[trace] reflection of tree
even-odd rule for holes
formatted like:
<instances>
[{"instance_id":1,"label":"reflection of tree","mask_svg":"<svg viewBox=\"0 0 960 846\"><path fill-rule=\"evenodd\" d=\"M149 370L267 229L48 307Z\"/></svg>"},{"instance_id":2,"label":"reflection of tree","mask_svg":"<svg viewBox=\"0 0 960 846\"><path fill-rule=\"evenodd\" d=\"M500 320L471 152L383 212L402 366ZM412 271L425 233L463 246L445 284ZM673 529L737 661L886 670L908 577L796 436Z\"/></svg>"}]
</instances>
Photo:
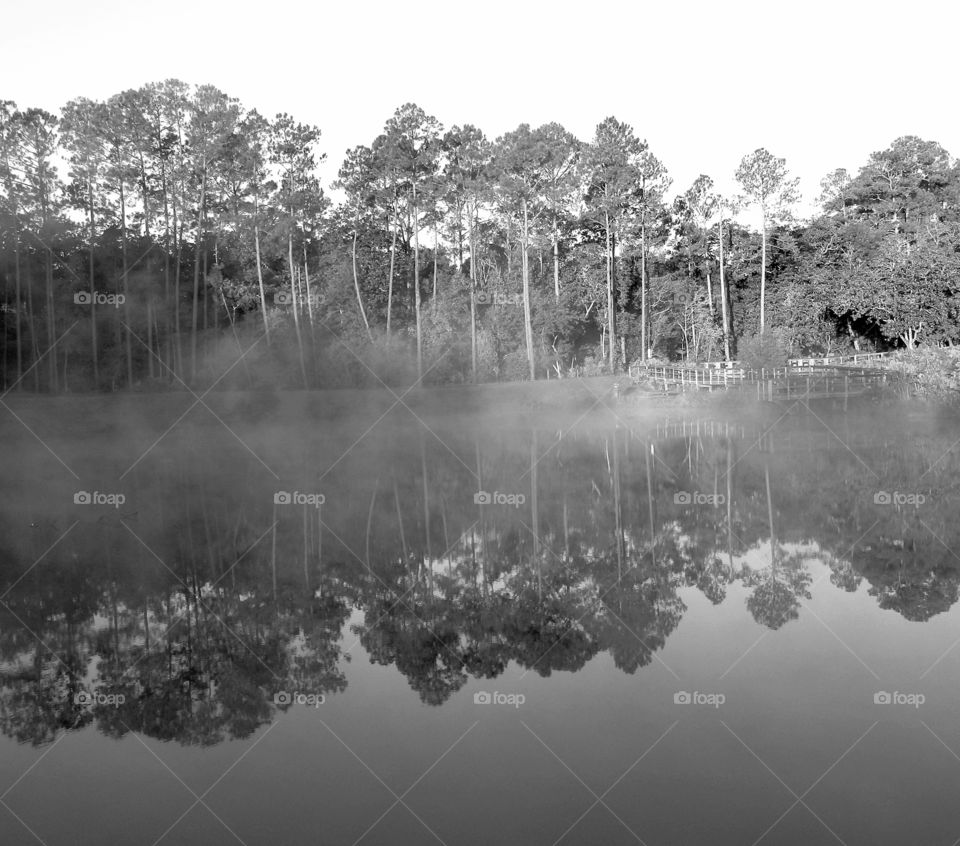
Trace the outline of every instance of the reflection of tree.
<instances>
[{"instance_id":1,"label":"reflection of tree","mask_svg":"<svg viewBox=\"0 0 960 846\"><path fill-rule=\"evenodd\" d=\"M856 447L899 490L919 490L919 475L926 473L927 510L874 506L875 479L847 448L814 449L802 428L777 443L777 451L747 449L731 438L685 437L651 442L624 430L602 437L582 433L509 437L478 447L482 435L448 436L443 448L398 429L387 484L356 482L344 460L342 490L362 489L362 508L331 498L321 512L277 509L277 526L259 546L255 541L271 527L274 511L269 493L256 493L254 482L216 487L218 444L206 443L187 458L164 464L154 481L163 510L137 517L136 532L164 563L159 563L129 533L108 521L85 524L28 573L31 562L56 539L62 518L15 525L0 515L0 593L10 589L0 607L0 730L27 743L49 743L60 731L91 725L114 737L130 731L199 746L250 735L275 715L275 692L338 693L347 688L341 635L352 610L363 612L364 624L354 628L372 661L397 668L424 703L443 704L472 677L495 679L513 662L542 676L580 669L598 653L608 652L622 672L635 673L652 662L685 613L683 590L697 589L716 605L736 579L750 589L747 609L759 623L774 630L797 618L811 580L803 559L785 552L797 544L818 544L835 587L853 592L863 580L879 606L920 622L955 605L960 587L956 561L944 547L960 548L960 530L949 507L958 468L951 458L930 469L945 445L933 438L906 462ZM527 508L475 506L476 480L455 451L480 470L483 489L528 493ZM692 508L673 501L677 489L725 495L724 504ZM121 707L76 705L78 692L124 694ZM751 571L741 556L769 548L770 565Z\"/></svg>"},{"instance_id":2,"label":"reflection of tree","mask_svg":"<svg viewBox=\"0 0 960 846\"><path fill-rule=\"evenodd\" d=\"M832 559L830 563L831 573L830 580L833 585L847 592L852 592L856 591L862 580L861 576L850 562L836 559Z\"/></svg>"},{"instance_id":3,"label":"reflection of tree","mask_svg":"<svg viewBox=\"0 0 960 846\"><path fill-rule=\"evenodd\" d=\"M610 651L616 666L623 671L631 674L652 662L652 653L665 645L667 637L677 625L686 607L676 592L676 579L664 578L662 571L642 566L633 569L624 578L602 592L603 598L598 612L591 620L591 627L601 648Z\"/></svg>"},{"instance_id":4,"label":"reflection of tree","mask_svg":"<svg viewBox=\"0 0 960 846\"><path fill-rule=\"evenodd\" d=\"M780 628L786 623L799 617L800 597L810 599L810 594L805 590L811 579L810 574L800 570L771 571L754 582L748 582L756 585L752 593L747 600L747 607L757 622L773 630Z\"/></svg>"}]
</instances>

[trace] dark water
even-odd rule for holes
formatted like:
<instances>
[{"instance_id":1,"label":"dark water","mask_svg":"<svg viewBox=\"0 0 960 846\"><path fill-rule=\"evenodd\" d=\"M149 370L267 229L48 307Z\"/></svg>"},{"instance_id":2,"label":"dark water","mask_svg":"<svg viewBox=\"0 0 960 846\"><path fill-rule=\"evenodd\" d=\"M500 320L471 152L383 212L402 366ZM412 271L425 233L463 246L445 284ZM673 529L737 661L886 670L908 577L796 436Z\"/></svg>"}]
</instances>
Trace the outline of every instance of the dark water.
<instances>
[{"instance_id":1,"label":"dark water","mask_svg":"<svg viewBox=\"0 0 960 846\"><path fill-rule=\"evenodd\" d=\"M35 437L8 421L0 565L0 844L620 844L955 844L960 836L960 651L957 421L947 416L895 406L767 412L657 426L588 418L559 430L542 418L527 426L490 416L419 419L402 409L339 426L285 425L250 405L226 420L191 419L156 441L178 414L150 430L64 419L59 428L28 419ZM74 504L78 490L112 501Z\"/></svg>"}]
</instances>

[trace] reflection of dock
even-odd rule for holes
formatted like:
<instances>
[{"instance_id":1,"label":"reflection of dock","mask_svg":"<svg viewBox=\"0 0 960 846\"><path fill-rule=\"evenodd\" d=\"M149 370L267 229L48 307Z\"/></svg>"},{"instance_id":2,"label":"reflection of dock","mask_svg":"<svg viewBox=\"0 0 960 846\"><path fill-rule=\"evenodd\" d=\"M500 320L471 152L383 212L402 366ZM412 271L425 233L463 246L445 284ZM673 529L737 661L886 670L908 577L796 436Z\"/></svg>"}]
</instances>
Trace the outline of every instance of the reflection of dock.
<instances>
[{"instance_id":1,"label":"reflection of dock","mask_svg":"<svg viewBox=\"0 0 960 846\"><path fill-rule=\"evenodd\" d=\"M709 363L701 366L634 364L630 367L630 377L635 382L646 381L663 388L665 392L728 389L733 388L755 390L757 399L771 401L857 397L887 383L889 372L881 369L840 364L825 365L811 363L822 359L797 359L787 367L752 369L730 366L717 366Z\"/></svg>"},{"instance_id":2,"label":"reflection of dock","mask_svg":"<svg viewBox=\"0 0 960 846\"><path fill-rule=\"evenodd\" d=\"M709 420L685 420L677 422L666 422L657 425L653 438L657 440L665 440L674 438L697 437L746 439L746 430L745 426L727 421Z\"/></svg>"}]
</instances>

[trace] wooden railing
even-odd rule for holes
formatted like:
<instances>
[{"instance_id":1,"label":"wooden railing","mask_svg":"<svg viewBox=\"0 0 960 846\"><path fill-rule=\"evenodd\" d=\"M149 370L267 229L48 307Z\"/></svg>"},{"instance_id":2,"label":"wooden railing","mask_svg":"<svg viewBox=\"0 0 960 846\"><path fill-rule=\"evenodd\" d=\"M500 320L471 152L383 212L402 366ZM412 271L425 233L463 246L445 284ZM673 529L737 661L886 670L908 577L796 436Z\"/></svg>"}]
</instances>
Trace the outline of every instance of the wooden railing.
<instances>
[{"instance_id":1,"label":"wooden railing","mask_svg":"<svg viewBox=\"0 0 960 846\"><path fill-rule=\"evenodd\" d=\"M870 364L891 356L893 352L874 352L870 353L860 353L845 355L789 359L790 367L801 368L865 364L869 366Z\"/></svg>"},{"instance_id":2,"label":"wooden railing","mask_svg":"<svg viewBox=\"0 0 960 846\"><path fill-rule=\"evenodd\" d=\"M870 352L827 356L792 358L788 360L788 366L792 368L825 367L843 365L869 364L894 355L893 351L885 352ZM719 360L687 364L682 362L678 363L672 366L699 369L734 370L743 369L744 365L741 361L736 360L728 362Z\"/></svg>"},{"instance_id":3,"label":"wooden railing","mask_svg":"<svg viewBox=\"0 0 960 846\"><path fill-rule=\"evenodd\" d=\"M649 381L668 390L672 387L682 390L707 390L737 387L756 386L758 399L768 399L856 395L887 380L888 372L884 370L838 365L832 367L816 364L798 367L762 368L758 369L693 367L680 365L655 365L636 363L629 370L632 381Z\"/></svg>"}]
</instances>

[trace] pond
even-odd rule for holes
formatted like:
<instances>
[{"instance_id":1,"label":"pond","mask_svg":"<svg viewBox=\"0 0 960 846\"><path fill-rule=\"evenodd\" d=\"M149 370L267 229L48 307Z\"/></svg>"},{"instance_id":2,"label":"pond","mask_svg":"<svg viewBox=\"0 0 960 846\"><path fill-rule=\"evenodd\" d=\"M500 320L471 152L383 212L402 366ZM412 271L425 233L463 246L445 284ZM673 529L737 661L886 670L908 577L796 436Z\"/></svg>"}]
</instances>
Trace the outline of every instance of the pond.
<instances>
[{"instance_id":1,"label":"pond","mask_svg":"<svg viewBox=\"0 0 960 846\"><path fill-rule=\"evenodd\" d=\"M305 405L287 407L272 395L204 399L7 401L0 570L0 843L7 844L685 844L954 843L960 836L960 650L957 416L930 407L856 402L847 411L826 405L663 406L643 414L595 403L573 413L515 412L457 401L447 409L396 402L300 397Z\"/></svg>"}]
</instances>

